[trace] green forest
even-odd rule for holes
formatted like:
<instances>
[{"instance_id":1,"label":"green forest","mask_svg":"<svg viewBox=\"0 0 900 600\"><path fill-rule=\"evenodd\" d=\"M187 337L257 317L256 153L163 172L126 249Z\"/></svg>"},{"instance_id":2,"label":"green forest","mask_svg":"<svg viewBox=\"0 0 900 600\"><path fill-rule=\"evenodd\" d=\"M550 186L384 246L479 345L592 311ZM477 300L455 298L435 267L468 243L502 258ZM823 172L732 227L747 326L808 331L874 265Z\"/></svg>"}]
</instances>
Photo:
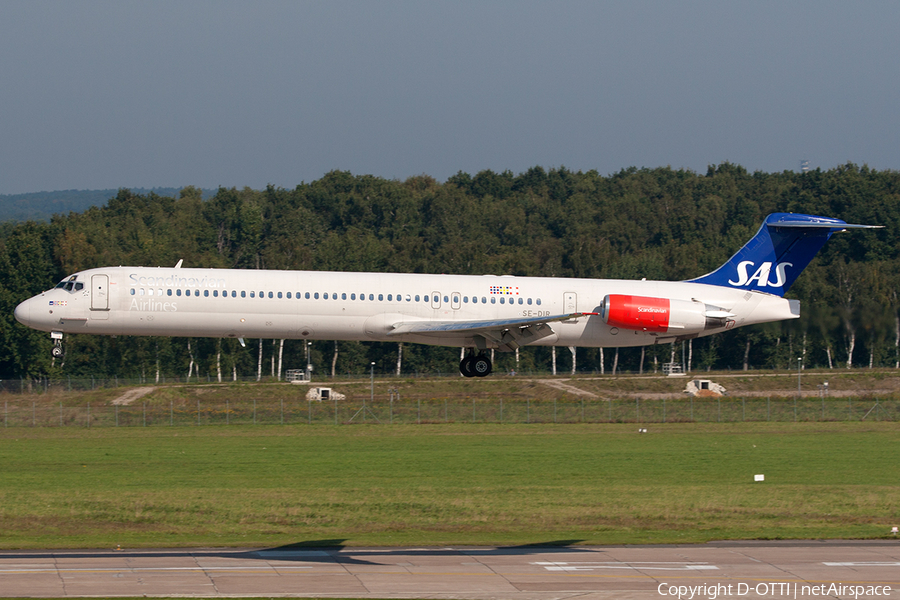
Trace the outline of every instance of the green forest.
<instances>
[{"instance_id":1,"label":"green forest","mask_svg":"<svg viewBox=\"0 0 900 600\"><path fill-rule=\"evenodd\" d=\"M883 225L885 229L836 234L788 293L802 302L802 317L793 321L739 329L680 345L616 350L578 349L574 359L577 372L650 371L675 351L689 359L691 370L796 369L799 357L808 368L898 367L900 356L900 172L874 170L852 164L806 172L756 173L726 162L701 173L669 168L629 168L610 175L535 167L519 174L486 170L473 175L460 172L441 183L424 174L401 181L337 171L291 189L220 189L209 198L196 188L183 188L177 197L121 190L103 206L54 216L48 221L2 222L0 232L0 379L77 376L138 377L171 376L249 377L259 374L270 376L279 352L285 369L305 366L307 348L302 340L248 340L245 348L235 340L67 335L65 359L51 360L49 334L30 330L14 321L15 304L52 286L72 271L112 265L173 266L183 258L185 266L254 269L283 269L681 280L703 275L721 265L753 235L769 212L794 212L836 217L852 223ZM368 374L371 361L377 374L396 373L400 348L397 343L358 343L325 341L312 343L310 359L317 375ZM400 369L403 376L457 372L459 349L404 344ZM550 371L551 348L525 348L520 351L518 372ZM495 374L516 368L514 354L496 354ZM568 374L574 356L566 349L556 352L557 369Z\"/></svg>"}]
</instances>

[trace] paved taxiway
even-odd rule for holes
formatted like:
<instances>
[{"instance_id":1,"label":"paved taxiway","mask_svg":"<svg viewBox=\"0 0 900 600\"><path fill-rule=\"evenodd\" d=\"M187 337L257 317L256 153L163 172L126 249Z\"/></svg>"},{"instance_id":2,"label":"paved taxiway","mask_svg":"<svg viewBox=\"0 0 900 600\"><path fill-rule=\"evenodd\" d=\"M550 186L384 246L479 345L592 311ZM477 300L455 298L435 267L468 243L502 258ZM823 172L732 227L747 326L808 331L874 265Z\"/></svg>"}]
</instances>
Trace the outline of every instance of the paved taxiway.
<instances>
[{"instance_id":1,"label":"paved taxiway","mask_svg":"<svg viewBox=\"0 0 900 600\"><path fill-rule=\"evenodd\" d=\"M696 589L695 597L709 598L713 586L719 585L717 598L777 598L854 597L853 593L826 594L828 585L880 586L881 595L857 595L861 598L900 598L900 540L859 542L839 541L803 542L738 542L675 546L656 546L448 548L213 549L112 551L0 551L0 597L150 596L171 595L204 597L227 596L307 596L363 598L460 598L530 600L573 598L659 599L679 586Z\"/></svg>"}]
</instances>

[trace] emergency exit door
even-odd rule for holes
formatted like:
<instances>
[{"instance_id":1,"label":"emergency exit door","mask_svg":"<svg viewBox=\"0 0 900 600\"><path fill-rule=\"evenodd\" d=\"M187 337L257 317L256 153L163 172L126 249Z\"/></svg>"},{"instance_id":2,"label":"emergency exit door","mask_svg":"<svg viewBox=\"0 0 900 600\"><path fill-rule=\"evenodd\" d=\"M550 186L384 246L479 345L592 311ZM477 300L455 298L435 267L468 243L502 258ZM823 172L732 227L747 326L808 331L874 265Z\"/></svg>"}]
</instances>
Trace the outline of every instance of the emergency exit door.
<instances>
[{"instance_id":1,"label":"emergency exit door","mask_svg":"<svg viewBox=\"0 0 900 600\"><path fill-rule=\"evenodd\" d=\"M563 305L564 313L568 314L572 314L577 312L577 297L576 293L572 292L565 292L564 295L564 303ZM577 319L569 319L561 322L565 323L573 323L577 322Z\"/></svg>"}]
</instances>

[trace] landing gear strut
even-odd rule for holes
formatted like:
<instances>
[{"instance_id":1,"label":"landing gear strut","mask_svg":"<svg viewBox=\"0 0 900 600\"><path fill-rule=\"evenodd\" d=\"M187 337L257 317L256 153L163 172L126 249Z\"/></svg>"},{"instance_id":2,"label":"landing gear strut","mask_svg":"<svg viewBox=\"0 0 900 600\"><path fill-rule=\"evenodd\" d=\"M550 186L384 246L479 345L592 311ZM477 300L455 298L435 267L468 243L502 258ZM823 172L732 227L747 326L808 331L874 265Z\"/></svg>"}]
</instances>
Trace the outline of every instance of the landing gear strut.
<instances>
[{"instance_id":1,"label":"landing gear strut","mask_svg":"<svg viewBox=\"0 0 900 600\"><path fill-rule=\"evenodd\" d=\"M62 342L63 334L60 332L51 332L51 337L53 341L53 346L51 350L51 354L53 358L62 358L64 355L64 351L62 347Z\"/></svg>"},{"instance_id":2,"label":"landing gear strut","mask_svg":"<svg viewBox=\"0 0 900 600\"><path fill-rule=\"evenodd\" d=\"M481 353L477 355L469 354L460 362L459 369L461 374L466 377L484 377L488 375L492 372L492 365L491 361L487 355Z\"/></svg>"}]
</instances>

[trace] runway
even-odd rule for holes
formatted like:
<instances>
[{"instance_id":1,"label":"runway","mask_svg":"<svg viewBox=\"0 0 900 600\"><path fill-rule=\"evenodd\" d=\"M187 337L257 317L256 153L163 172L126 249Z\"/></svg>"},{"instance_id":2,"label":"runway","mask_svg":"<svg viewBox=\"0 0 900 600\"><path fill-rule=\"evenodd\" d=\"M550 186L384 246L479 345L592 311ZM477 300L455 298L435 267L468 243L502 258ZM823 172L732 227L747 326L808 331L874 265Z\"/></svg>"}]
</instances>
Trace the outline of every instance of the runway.
<instances>
[{"instance_id":1,"label":"runway","mask_svg":"<svg viewBox=\"0 0 900 600\"><path fill-rule=\"evenodd\" d=\"M900 540L872 541L727 542L696 545L658 546L548 547L544 546L431 548L313 548L68 551L0 551L0 597L163 596L222 597L226 596L549 600L570 598L589 599L699 598L900 598Z\"/></svg>"}]
</instances>

